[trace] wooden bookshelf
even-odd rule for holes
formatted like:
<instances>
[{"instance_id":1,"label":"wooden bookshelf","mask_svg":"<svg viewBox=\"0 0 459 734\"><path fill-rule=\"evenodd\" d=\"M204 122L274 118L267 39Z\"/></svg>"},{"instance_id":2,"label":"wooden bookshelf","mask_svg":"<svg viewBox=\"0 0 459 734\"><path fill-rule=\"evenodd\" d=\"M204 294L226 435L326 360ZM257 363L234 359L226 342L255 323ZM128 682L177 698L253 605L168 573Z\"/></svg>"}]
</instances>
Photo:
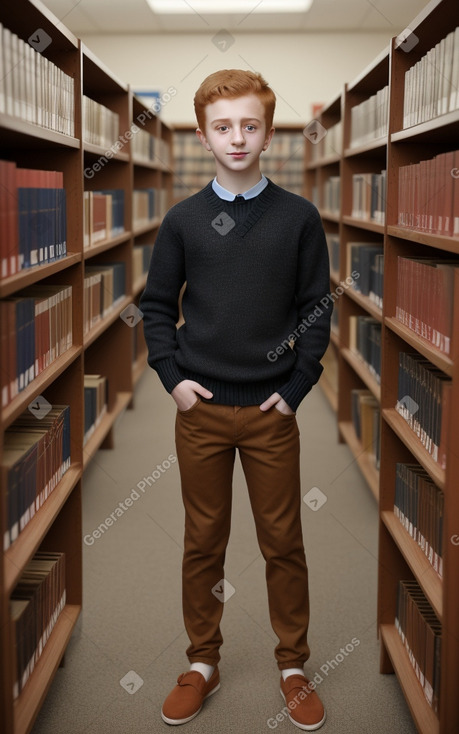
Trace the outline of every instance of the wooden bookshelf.
<instances>
[{"instance_id":1,"label":"wooden bookshelf","mask_svg":"<svg viewBox=\"0 0 459 734\"><path fill-rule=\"evenodd\" d=\"M459 25L457 5L453 0L432 0L408 27L417 37L410 49L398 48L397 38L334 99L316 119L327 129L340 116L343 122L343 145L335 155L326 155L316 146L306 143L305 196L318 205L326 233L339 234L340 268L332 270L331 291L346 278L346 251L348 243L362 241L383 245L384 259L384 289L383 308L350 287L335 301L340 316L332 332L331 347L337 355L338 391L332 395L326 368L319 383L332 404L336 406L339 438L347 443L379 505L378 633L381 645L381 673L396 673L417 728L421 734L449 734L459 730L459 708L456 701L459 679L459 593L457 589L459 570L459 496L457 489L459 454L457 449L458 411L453 407L449 423L446 469L441 468L397 411L399 352L418 352L452 381L451 405L459 405L459 283L459 275L455 274L452 349L447 356L396 318L397 262L398 256L459 257L459 240L457 236L439 235L400 226L398 222L399 168L458 148L459 130L459 110L452 111L404 129L403 120L405 74L415 63ZM442 636L440 705L438 714L433 711L416 676L395 624L399 580L417 580L441 624ZM444 496L443 537L443 574L442 579L393 511L397 462L419 464ZM379 402L381 414L380 471L376 470L362 450L351 419L350 394L353 388L366 388ZM351 145L351 109L384 87L389 86L389 121L387 133L357 145ZM387 173L385 223L354 217L352 210L352 174L378 172L385 169ZM382 362L380 385L349 345L349 318L355 315L368 315L381 323ZM340 216L323 207L323 184L331 174L340 177Z\"/></svg>"},{"instance_id":2,"label":"wooden bookshelf","mask_svg":"<svg viewBox=\"0 0 459 734\"><path fill-rule=\"evenodd\" d=\"M446 469L442 469L427 452L419 439L395 410L399 351L418 352L452 380L451 405L459 405L459 345L456 337L459 332L459 279L455 273L451 354L444 355L424 339L403 325L395 316L397 272L397 256L451 257L459 254L459 239L410 230L398 226L398 195L400 166L425 160L458 147L459 111L451 112L403 130L404 81L406 72L459 24L456 4L450 0L433 0L409 26L419 41L407 52L397 46L395 38L391 46L389 138L387 160L387 230L385 236L385 279L384 288L382 412L381 447L379 564L378 594L378 622L381 640L381 672L396 672L419 732L423 734L448 734L459 729L459 709L457 701L459 678L459 594L457 587L459 568L459 551L452 541L456 536L459 507L457 480L459 465L457 448L458 418L457 410L452 410L449 424ZM427 702L394 625L397 588L399 579L416 579L441 622L440 703L438 714L434 713ZM443 552L443 578L439 577L424 555L394 514L394 492L396 463L414 461L419 463L444 495Z\"/></svg>"},{"instance_id":3,"label":"wooden bookshelf","mask_svg":"<svg viewBox=\"0 0 459 734\"><path fill-rule=\"evenodd\" d=\"M66 135L6 113L0 112L0 159L16 162L17 166L63 172L67 203L67 255L50 263L25 269L0 281L0 299L15 296L25 288L34 284L72 286L72 346L48 366L6 405L0 412L0 463L3 456L4 433L33 400L42 395L52 404L70 405L70 467L46 500L3 554L0 570L0 645L2 652L0 668L0 730L6 734L26 734L31 728L63 657L82 607L82 486L84 470L98 449L112 447L114 424L127 407L132 407L135 385L147 365L141 322L131 329L120 316L124 308L138 301L146 280L146 274L133 283L133 249L136 244L153 243L163 215L172 202L172 135L168 126L152 113L144 126L135 119L145 110L126 84L121 81L38 0L18 0L1 6L0 22L25 42L40 27L53 39L42 54L74 79L74 135ZM10 597L26 565L38 550L66 552L66 603L35 667L19 696L13 697L15 646L10 610ZM88 334L83 335L84 273L87 266L123 262L125 270L125 292L105 318L101 319ZM100 191L105 189L122 189L124 193L124 230L90 247L84 246L84 191ZM119 134L124 143L107 155L107 147L86 142L83 136L82 94L119 115ZM84 374L101 374L108 378L108 403L106 412L84 447ZM133 189L153 187L161 191L162 207L149 224L135 228L133 220ZM147 129L162 141L161 156L147 164L133 159L131 141L139 128ZM0 521L2 533L8 528L6 488L2 485L0 492ZM134 331L138 348L133 351Z\"/></svg>"}]
</instances>

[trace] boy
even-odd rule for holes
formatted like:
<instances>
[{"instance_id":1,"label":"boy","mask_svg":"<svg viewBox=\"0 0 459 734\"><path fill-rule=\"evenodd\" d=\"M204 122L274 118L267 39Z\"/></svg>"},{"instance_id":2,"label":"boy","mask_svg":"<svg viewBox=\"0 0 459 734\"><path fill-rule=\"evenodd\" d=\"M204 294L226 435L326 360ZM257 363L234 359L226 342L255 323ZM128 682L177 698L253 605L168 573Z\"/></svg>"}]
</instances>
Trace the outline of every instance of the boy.
<instances>
[{"instance_id":1,"label":"boy","mask_svg":"<svg viewBox=\"0 0 459 734\"><path fill-rule=\"evenodd\" d=\"M300 518L299 435L294 411L323 371L319 362L328 345L330 324L326 312L318 317L312 312L329 290L329 260L323 230L317 210L310 202L277 186L260 174L260 154L268 148L273 135L274 94L261 76L249 71L221 70L204 79L193 101L198 123L197 134L203 146L214 155L217 176L204 189L173 207L166 215L156 239L147 284L140 302L150 363L177 404L176 442L185 511L185 534L182 576L183 615L190 642L186 652L192 668L181 676L164 703L161 714L166 724L185 724L200 712L203 700L218 690L223 602L214 592L223 587L225 553L230 531L232 474L236 447L239 451L255 521L258 541L265 560L270 619L279 641L274 653L281 676L281 693L290 709L290 720L302 730L317 730L326 719L322 703L304 676L303 665L310 655L307 640L309 614L308 581ZM182 306L185 323L177 330L179 293L186 280Z\"/></svg>"}]
</instances>

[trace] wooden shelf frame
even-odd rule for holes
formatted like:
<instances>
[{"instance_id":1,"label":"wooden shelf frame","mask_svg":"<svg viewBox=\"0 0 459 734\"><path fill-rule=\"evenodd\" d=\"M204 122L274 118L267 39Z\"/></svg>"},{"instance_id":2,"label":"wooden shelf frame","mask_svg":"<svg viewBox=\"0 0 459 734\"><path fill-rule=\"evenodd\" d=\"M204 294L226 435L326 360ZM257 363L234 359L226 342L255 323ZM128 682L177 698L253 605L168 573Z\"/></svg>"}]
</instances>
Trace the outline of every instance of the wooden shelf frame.
<instances>
[{"instance_id":1,"label":"wooden shelf frame","mask_svg":"<svg viewBox=\"0 0 459 734\"><path fill-rule=\"evenodd\" d=\"M3 555L0 572L0 730L5 734L26 734L30 731L66 649L82 608L82 487L85 469L99 448L109 448L114 445L113 430L116 422L126 408L132 407L135 386L147 366L146 347L143 339L142 322L133 330L119 316L128 304L137 303L146 281L146 274L132 284L134 244L152 244L162 220L158 216L147 226L134 230L132 218L132 192L138 176L143 184L166 190L166 209L172 204L172 132L156 115L148 122L170 150L169 166L164 160L147 167L133 159L127 131L131 131L141 103L134 99L129 86L121 81L38 0L18 0L1 6L0 17L2 24L27 42L31 29L43 28L54 40L43 54L74 78L75 136L68 136L5 114L0 114L1 157L16 161L18 166L63 171L67 200L67 256L52 263L24 270L0 282L0 298L12 297L31 284L72 284L72 318L73 344L22 391L0 414L0 463L2 459L4 432L38 395L42 394L53 404L70 404L71 428L71 465L53 491ZM13 701L14 639L9 606L10 596L24 568L37 550L58 550L66 553L66 583L67 601L40 658L23 691ZM110 314L87 335L83 336L84 272L86 265L124 261L126 274L126 293ZM83 247L83 191L122 187L125 193L125 232L89 248ZM82 140L82 97L84 93L118 113L120 118L120 136L124 136L123 148L107 158L106 149ZM84 447L84 373L96 373L108 376L108 410ZM3 486L0 492L0 529L7 529L6 496ZM100 170L87 177L85 170L100 161ZM137 336L137 354L133 350L133 333Z\"/></svg>"}]
</instances>

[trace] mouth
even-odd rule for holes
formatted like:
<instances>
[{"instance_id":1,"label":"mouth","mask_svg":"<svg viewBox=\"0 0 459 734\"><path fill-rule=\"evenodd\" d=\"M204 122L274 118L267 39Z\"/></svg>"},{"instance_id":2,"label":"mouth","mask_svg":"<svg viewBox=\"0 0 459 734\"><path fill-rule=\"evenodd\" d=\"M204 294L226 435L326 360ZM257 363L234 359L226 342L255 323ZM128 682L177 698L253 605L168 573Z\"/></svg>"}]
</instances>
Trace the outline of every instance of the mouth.
<instances>
[{"instance_id":1,"label":"mouth","mask_svg":"<svg viewBox=\"0 0 459 734\"><path fill-rule=\"evenodd\" d=\"M248 152L236 152L228 154L235 159L241 159L245 158L248 154Z\"/></svg>"}]
</instances>

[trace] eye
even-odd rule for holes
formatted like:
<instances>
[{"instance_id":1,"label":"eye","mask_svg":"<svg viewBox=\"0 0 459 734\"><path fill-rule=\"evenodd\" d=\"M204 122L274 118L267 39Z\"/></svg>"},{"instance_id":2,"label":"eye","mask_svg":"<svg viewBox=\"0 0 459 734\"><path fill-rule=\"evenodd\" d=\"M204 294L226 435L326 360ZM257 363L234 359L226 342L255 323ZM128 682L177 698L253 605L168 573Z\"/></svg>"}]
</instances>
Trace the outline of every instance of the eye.
<instances>
[{"instance_id":1,"label":"eye","mask_svg":"<svg viewBox=\"0 0 459 734\"><path fill-rule=\"evenodd\" d=\"M250 132L254 131L256 130L256 126L251 124L247 124L249 125L246 125L246 129Z\"/></svg>"},{"instance_id":2,"label":"eye","mask_svg":"<svg viewBox=\"0 0 459 734\"><path fill-rule=\"evenodd\" d=\"M217 130L221 132L226 132L228 130L228 126L224 125L219 125L221 126L218 126Z\"/></svg>"}]
</instances>

